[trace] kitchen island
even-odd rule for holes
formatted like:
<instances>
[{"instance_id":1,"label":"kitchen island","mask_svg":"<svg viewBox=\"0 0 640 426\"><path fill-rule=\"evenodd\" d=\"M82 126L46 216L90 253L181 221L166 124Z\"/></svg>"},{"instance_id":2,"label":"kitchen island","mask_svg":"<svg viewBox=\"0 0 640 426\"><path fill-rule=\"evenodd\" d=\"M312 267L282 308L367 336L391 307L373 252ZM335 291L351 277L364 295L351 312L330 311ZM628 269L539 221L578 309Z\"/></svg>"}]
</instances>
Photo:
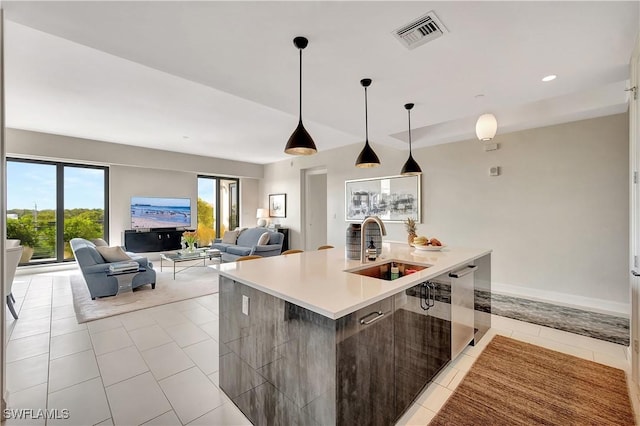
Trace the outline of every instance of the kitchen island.
<instances>
[{"instance_id":1,"label":"kitchen island","mask_svg":"<svg viewBox=\"0 0 640 426\"><path fill-rule=\"evenodd\" d=\"M455 248L445 248L442 252L418 251L405 244L384 243L381 256L375 261L363 263L346 259L342 248L302 253L220 265L220 387L254 424L318 425L343 424L393 424L406 410L434 376L462 351L467 344L476 342L491 326L491 317L486 308L486 295L490 292L491 278L490 250ZM401 268L400 277L390 281L388 272L390 260ZM485 298L484 311L474 310L474 299Z\"/></svg>"}]
</instances>

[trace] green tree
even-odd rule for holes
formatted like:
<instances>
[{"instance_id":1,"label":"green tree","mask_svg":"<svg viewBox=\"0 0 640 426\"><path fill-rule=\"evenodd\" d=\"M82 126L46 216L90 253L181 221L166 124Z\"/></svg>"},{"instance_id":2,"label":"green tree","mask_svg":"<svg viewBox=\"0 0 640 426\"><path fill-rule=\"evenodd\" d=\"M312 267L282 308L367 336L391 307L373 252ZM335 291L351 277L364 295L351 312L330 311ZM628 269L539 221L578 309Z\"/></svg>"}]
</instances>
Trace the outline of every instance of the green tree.
<instances>
[{"instance_id":1,"label":"green tree","mask_svg":"<svg viewBox=\"0 0 640 426\"><path fill-rule=\"evenodd\" d=\"M88 239L99 238L103 236L103 232L102 225L94 221L89 217L83 214L66 219L64 220L64 241L67 242L74 238L83 238Z\"/></svg>"},{"instance_id":2,"label":"green tree","mask_svg":"<svg viewBox=\"0 0 640 426\"><path fill-rule=\"evenodd\" d=\"M64 241L64 258L73 258L73 253L70 246L70 240L74 238L82 238L90 240L96 238L102 238L104 233L103 227L101 222L95 220L96 216L93 211L85 211L74 217L65 218L64 223L63 239Z\"/></svg>"},{"instance_id":3,"label":"green tree","mask_svg":"<svg viewBox=\"0 0 640 426\"><path fill-rule=\"evenodd\" d=\"M201 198L198 198L197 202L197 206L198 226L209 228L214 228L214 210L212 205Z\"/></svg>"}]
</instances>

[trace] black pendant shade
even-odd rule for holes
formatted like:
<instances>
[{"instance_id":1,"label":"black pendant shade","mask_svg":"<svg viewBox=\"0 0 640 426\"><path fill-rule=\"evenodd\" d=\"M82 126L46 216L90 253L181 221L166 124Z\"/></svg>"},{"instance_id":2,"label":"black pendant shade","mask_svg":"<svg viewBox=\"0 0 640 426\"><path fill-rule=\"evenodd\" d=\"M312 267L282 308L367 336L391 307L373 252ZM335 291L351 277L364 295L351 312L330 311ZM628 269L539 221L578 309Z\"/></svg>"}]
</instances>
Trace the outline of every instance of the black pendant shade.
<instances>
[{"instance_id":1,"label":"black pendant shade","mask_svg":"<svg viewBox=\"0 0 640 426\"><path fill-rule=\"evenodd\" d=\"M316 153L317 151L314 141L304 127L301 119L296 128L290 137L285 148L285 153L293 155L311 155Z\"/></svg>"},{"instance_id":2,"label":"black pendant shade","mask_svg":"<svg viewBox=\"0 0 640 426\"><path fill-rule=\"evenodd\" d=\"M299 100L299 121L298 125L290 137L286 145L284 152L293 155L311 155L316 153L317 151L314 141L304 127L302 121L302 51L308 44L308 40L304 37L296 37L293 41L294 45L299 49L300 60L299 73L300 77Z\"/></svg>"},{"instance_id":3,"label":"black pendant shade","mask_svg":"<svg viewBox=\"0 0 640 426\"><path fill-rule=\"evenodd\" d=\"M367 99L367 87L371 85L372 79L362 79L360 83L364 87L365 91L365 134L366 132L365 144L356 161L355 166L359 168L366 168L375 167L380 165L380 161L378 157L374 151L371 147L368 140L368 122Z\"/></svg>"},{"instance_id":4,"label":"black pendant shade","mask_svg":"<svg viewBox=\"0 0 640 426\"><path fill-rule=\"evenodd\" d=\"M401 175L409 176L414 175L418 175L422 174L422 170L418 164L412 156L411 143L411 132L410 111L414 105L413 103L409 103L404 105L407 110L408 114L409 132L409 157L402 168Z\"/></svg>"}]
</instances>

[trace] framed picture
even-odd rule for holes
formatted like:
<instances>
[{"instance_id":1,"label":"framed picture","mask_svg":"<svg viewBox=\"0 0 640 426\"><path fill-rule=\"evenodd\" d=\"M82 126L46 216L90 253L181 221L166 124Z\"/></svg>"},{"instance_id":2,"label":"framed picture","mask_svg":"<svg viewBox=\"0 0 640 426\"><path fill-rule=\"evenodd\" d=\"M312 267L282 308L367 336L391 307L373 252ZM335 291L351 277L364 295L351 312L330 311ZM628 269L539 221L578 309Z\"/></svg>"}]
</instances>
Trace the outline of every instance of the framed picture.
<instances>
[{"instance_id":1,"label":"framed picture","mask_svg":"<svg viewBox=\"0 0 640 426\"><path fill-rule=\"evenodd\" d=\"M345 181L345 221L362 221L365 217L374 215L379 216L384 222L402 222L410 217L420 224L421 220L421 182L420 175L414 176L395 176Z\"/></svg>"},{"instance_id":2,"label":"framed picture","mask_svg":"<svg viewBox=\"0 0 640 426\"><path fill-rule=\"evenodd\" d=\"M286 194L269 194L269 217L278 218L286 218Z\"/></svg>"}]
</instances>

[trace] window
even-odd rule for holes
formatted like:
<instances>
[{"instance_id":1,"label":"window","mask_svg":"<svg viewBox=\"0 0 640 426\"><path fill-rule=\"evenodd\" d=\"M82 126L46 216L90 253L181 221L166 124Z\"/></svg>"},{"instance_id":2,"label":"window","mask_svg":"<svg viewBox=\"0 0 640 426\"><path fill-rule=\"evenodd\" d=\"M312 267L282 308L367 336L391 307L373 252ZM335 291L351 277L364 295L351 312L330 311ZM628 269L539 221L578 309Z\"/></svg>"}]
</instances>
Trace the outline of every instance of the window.
<instances>
[{"instance_id":1,"label":"window","mask_svg":"<svg viewBox=\"0 0 640 426\"><path fill-rule=\"evenodd\" d=\"M60 262L66 260L73 260L73 255L68 242L75 237L88 238L105 238L108 234L108 223L105 219L108 215L108 168L100 166L93 166L55 162L17 159L7 159L7 237L20 239L26 250L20 264L33 263Z\"/></svg>"},{"instance_id":2,"label":"window","mask_svg":"<svg viewBox=\"0 0 640 426\"><path fill-rule=\"evenodd\" d=\"M204 176L198 176L198 232L200 237L200 241L221 237L228 229L232 230L239 226L239 179Z\"/></svg>"}]
</instances>

